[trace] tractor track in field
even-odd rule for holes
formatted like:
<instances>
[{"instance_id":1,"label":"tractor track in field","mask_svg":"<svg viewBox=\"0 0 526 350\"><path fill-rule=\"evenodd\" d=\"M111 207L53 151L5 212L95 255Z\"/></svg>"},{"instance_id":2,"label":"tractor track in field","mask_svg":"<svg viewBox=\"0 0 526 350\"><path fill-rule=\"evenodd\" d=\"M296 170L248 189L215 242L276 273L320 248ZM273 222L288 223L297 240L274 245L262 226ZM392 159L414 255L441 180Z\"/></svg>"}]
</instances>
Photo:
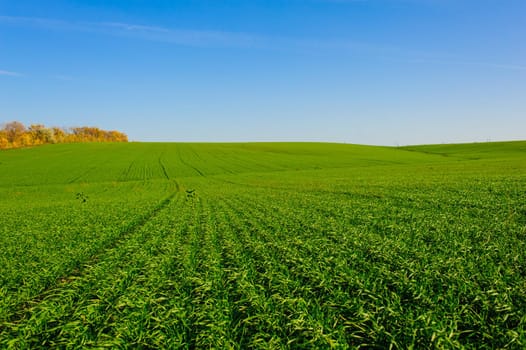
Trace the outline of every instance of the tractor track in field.
<instances>
[{"instance_id":1,"label":"tractor track in field","mask_svg":"<svg viewBox=\"0 0 526 350\"><path fill-rule=\"evenodd\" d=\"M129 224L117 235L104 244L102 248L92 254L91 257L77 263L83 267L73 269L68 273L56 278L55 283L45 288L36 295L29 299L14 305L11 309L11 315L0 321L0 334L2 334L9 324L17 323L23 320L26 316L26 311L29 307L40 303L53 294L54 291L68 284L75 279L86 274L92 265L96 265L101 256L107 252L124 243L128 237L138 231L153 219L171 203L179 191L177 189L160 202L151 210L146 214ZM176 183L178 188L180 186Z\"/></svg>"},{"instance_id":2,"label":"tractor track in field","mask_svg":"<svg viewBox=\"0 0 526 350\"><path fill-rule=\"evenodd\" d=\"M79 175L76 176L68 181L68 184L71 184L76 182L90 173L98 167L94 166L92 167L90 167L90 168Z\"/></svg>"},{"instance_id":3,"label":"tractor track in field","mask_svg":"<svg viewBox=\"0 0 526 350\"><path fill-rule=\"evenodd\" d=\"M202 171L185 161L182 157L180 149L178 149L177 152L179 158L182 164L183 164L188 167L192 169L200 175L200 176L205 177L205 175Z\"/></svg>"},{"instance_id":4,"label":"tractor track in field","mask_svg":"<svg viewBox=\"0 0 526 350\"><path fill-rule=\"evenodd\" d=\"M127 181L127 179L135 163L135 161L134 159L122 173L121 171L121 173L117 180L120 181Z\"/></svg>"},{"instance_id":5,"label":"tractor track in field","mask_svg":"<svg viewBox=\"0 0 526 350\"><path fill-rule=\"evenodd\" d=\"M194 148L190 148L190 151L194 154L195 158L199 159L201 162L205 162L206 164L206 160L205 160L200 156L198 152L196 152ZM214 166L220 169L225 173L232 174L234 174L234 172L233 172L227 168L217 165L219 164L214 164ZM196 171L198 170L196 169L195 169Z\"/></svg>"},{"instance_id":6,"label":"tractor track in field","mask_svg":"<svg viewBox=\"0 0 526 350\"><path fill-rule=\"evenodd\" d=\"M170 177L163 162L162 161L162 157L164 153L158 157L158 162L164 176L167 180L170 180Z\"/></svg>"}]
</instances>

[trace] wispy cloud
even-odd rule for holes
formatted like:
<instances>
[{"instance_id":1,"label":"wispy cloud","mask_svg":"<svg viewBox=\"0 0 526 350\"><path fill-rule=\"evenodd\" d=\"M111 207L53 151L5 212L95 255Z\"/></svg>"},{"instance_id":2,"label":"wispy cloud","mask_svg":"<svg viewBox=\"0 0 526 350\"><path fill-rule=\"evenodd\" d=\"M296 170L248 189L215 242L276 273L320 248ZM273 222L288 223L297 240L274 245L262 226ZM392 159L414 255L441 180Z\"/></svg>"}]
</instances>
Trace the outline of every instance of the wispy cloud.
<instances>
[{"instance_id":1,"label":"wispy cloud","mask_svg":"<svg viewBox=\"0 0 526 350\"><path fill-rule=\"evenodd\" d=\"M21 74L16 72L3 70L0 70L0 75L6 76L19 77L23 75Z\"/></svg>"},{"instance_id":2,"label":"wispy cloud","mask_svg":"<svg viewBox=\"0 0 526 350\"><path fill-rule=\"evenodd\" d=\"M0 16L0 23L13 26L28 27L51 30L67 31L90 32L98 33L115 36L128 37L146 40L164 42L182 45L194 46L245 47L249 47L260 46L265 39L256 35L236 32L209 30L200 30L174 29L162 27L115 22L96 22L74 21L28 17L6 16Z\"/></svg>"},{"instance_id":3,"label":"wispy cloud","mask_svg":"<svg viewBox=\"0 0 526 350\"><path fill-rule=\"evenodd\" d=\"M222 31L202 30L172 29L162 27L139 25L116 22L102 22L93 24L98 28L114 35L127 36L148 40L165 42L184 45L201 46L231 46L244 47L259 46L265 39L256 35L243 33Z\"/></svg>"},{"instance_id":4,"label":"wispy cloud","mask_svg":"<svg viewBox=\"0 0 526 350\"><path fill-rule=\"evenodd\" d=\"M445 65L464 66L481 67L497 69L513 70L520 71L526 71L526 65L509 64L497 63L478 61L471 61L449 60L427 59L415 59L408 61L408 63L427 64Z\"/></svg>"},{"instance_id":5,"label":"wispy cloud","mask_svg":"<svg viewBox=\"0 0 526 350\"><path fill-rule=\"evenodd\" d=\"M97 22L73 21L32 17L6 16L0 16L0 24L29 28L62 31L88 32L118 37L124 37L142 40L168 43L178 45L200 47L227 47L250 48L285 51L314 52L338 51L344 54L357 55L365 55L387 60L412 63L420 63L450 65L476 66L497 69L518 70L522 71L526 70L526 66L521 65L464 60L457 56L445 53L425 52L390 45L369 43L340 38L304 38L277 36L267 36L250 33L209 30L177 29L164 27L116 22ZM315 0L329 2L360 2L373 0ZM0 75L20 76L22 74L6 71L0 71ZM414 1L412 0L396 0L400 1Z\"/></svg>"},{"instance_id":6,"label":"wispy cloud","mask_svg":"<svg viewBox=\"0 0 526 350\"><path fill-rule=\"evenodd\" d=\"M465 62L462 64L467 64L483 66L488 67L505 69L516 70L526 71L526 66L521 65L505 64L494 63L482 62Z\"/></svg>"}]
</instances>

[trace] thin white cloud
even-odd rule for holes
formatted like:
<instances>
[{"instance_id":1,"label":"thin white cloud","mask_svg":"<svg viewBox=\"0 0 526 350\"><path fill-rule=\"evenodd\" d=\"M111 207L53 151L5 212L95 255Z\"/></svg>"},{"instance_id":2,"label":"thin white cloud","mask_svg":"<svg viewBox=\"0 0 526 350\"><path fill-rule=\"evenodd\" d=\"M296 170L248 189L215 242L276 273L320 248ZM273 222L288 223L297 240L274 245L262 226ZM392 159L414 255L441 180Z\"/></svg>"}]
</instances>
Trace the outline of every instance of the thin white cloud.
<instances>
[{"instance_id":1,"label":"thin white cloud","mask_svg":"<svg viewBox=\"0 0 526 350\"><path fill-rule=\"evenodd\" d=\"M482 62L472 62L471 64L489 67L499 68L506 69L517 70L526 71L526 66L519 65L505 64L492 63Z\"/></svg>"},{"instance_id":2,"label":"thin white cloud","mask_svg":"<svg viewBox=\"0 0 526 350\"><path fill-rule=\"evenodd\" d=\"M416 59L414 60L410 60L409 63L422 63L426 64L449 65L464 66L481 67L510 70L522 71L526 71L526 66L522 65L497 63L477 61L467 61L445 60L423 59Z\"/></svg>"},{"instance_id":3,"label":"thin white cloud","mask_svg":"<svg viewBox=\"0 0 526 350\"><path fill-rule=\"evenodd\" d=\"M3 70L0 70L0 75L7 76L18 77L23 75L21 74L16 72Z\"/></svg>"},{"instance_id":4,"label":"thin white cloud","mask_svg":"<svg viewBox=\"0 0 526 350\"><path fill-rule=\"evenodd\" d=\"M28 27L51 30L70 31L89 32L100 33L108 35L129 37L146 40L164 42L190 46L251 47L260 46L259 42L264 41L264 39L258 36L244 33L209 30L198 30L174 29L161 27L115 22L82 22L28 17L6 16L0 16L0 23L8 25L23 27Z\"/></svg>"},{"instance_id":5,"label":"thin white cloud","mask_svg":"<svg viewBox=\"0 0 526 350\"><path fill-rule=\"evenodd\" d=\"M172 29L162 27L139 25L115 22L102 22L93 24L96 28L114 35L128 36L147 40L194 46L230 46L245 47L258 46L263 39L255 35L233 32L222 31L200 30Z\"/></svg>"},{"instance_id":6,"label":"thin white cloud","mask_svg":"<svg viewBox=\"0 0 526 350\"><path fill-rule=\"evenodd\" d=\"M7 16L0 16L0 24L50 30L88 32L119 37L125 37L143 40L169 43L177 45L203 47L233 47L275 50L318 52L323 51L338 51L348 54L366 54L381 59L418 63L460 65L524 71L526 66L510 64L486 62L464 61L457 56L444 53L424 52L390 45L367 43L345 39L323 38L300 38L277 36L265 36L249 33L209 30L176 29L163 27L116 22L87 22L29 17ZM369 1L367 0L320 0L318 1L352 2ZM16 72L0 71L1 75L20 76Z\"/></svg>"},{"instance_id":7,"label":"thin white cloud","mask_svg":"<svg viewBox=\"0 0 526 350\"><path fill-rule=\"evenodd\" d=\"M415 57L428 57L424 54L388 45L366 43L347 39L329 38L305 38L278 36L266 36L249 33L209 30L176 29L156 26L142 25L118 22L82 22L28 17L0 16L0 23L14 26L27 27L50 30L87 32L98 33L107 35L170 43L178 45L209 47L234 47L302 51L336 50L353 53L359 52L376 55Z\"/></svg>"}]
</instances>

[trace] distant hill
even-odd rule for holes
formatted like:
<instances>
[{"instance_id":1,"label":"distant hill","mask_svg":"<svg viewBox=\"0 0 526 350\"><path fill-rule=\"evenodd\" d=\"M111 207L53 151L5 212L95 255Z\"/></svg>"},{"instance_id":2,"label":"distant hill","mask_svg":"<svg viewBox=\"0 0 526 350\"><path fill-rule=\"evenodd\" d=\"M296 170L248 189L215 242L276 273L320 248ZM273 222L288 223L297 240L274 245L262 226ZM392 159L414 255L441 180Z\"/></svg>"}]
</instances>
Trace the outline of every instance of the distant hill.
<instances>
[{"instance_id":1,"label":"distant hill","mask_svg":"<svg viewBox=\"0 0 526 350\"><path fill-rule=\"evenodd\" d=\"M2 152L0 158L0 183L9 183L23 185L46 183L95 182L113 181L160 180L168 178L199 177L277 172L313 171L332 169L362 169L366 173L370 167L383 167L386 174L393 170L400 169L470 162L484 165L489 161L503 162L514 159L514 165L521 157L526 159L526 140L522 142L396 147L327 143L158 143L140 142L118 143L92 143L60 144L14 150L10 152Z\"/></svg>"},{"instance_id":2,"label":"distant hill","mask_svg":"<svg viewBox=\"0 0 526 350\"><path fill-rule=\"evenodd\" d=\"M507 141L505 142L490 142L476 143L446 144L423 145L400 147L402 149L430 154L440 155L446 157L455 157L463 159L469 159L473 160L480 159L487 159L502 158L500 159L523 157L526 161L526 141Z\"/></svg>"}]
</instances>

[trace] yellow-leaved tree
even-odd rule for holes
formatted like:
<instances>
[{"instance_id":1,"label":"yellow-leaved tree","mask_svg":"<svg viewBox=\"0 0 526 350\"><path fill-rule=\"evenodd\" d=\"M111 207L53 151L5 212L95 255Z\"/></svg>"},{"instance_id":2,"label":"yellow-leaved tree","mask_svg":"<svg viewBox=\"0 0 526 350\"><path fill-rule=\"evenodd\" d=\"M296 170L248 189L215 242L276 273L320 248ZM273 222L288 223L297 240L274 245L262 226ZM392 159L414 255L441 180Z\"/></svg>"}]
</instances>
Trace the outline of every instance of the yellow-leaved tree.
<instances>
[{"instance_id":1,"label":"yellow-leaved tree","mask_svg":"<svg viewBox=\"0 0 526 350\"><path fill-rule=\"evenodd\" d=\"M48 128L41 124L33 124L28 128L18 121L13 121L3 125L0 129L0 149L26 147L45 144L60 143L83 142L128 142L127 134L117 131L107 131L94 127L77 127L69 129L65 129L57 127Z\"/></svg>"}]
</instances>

